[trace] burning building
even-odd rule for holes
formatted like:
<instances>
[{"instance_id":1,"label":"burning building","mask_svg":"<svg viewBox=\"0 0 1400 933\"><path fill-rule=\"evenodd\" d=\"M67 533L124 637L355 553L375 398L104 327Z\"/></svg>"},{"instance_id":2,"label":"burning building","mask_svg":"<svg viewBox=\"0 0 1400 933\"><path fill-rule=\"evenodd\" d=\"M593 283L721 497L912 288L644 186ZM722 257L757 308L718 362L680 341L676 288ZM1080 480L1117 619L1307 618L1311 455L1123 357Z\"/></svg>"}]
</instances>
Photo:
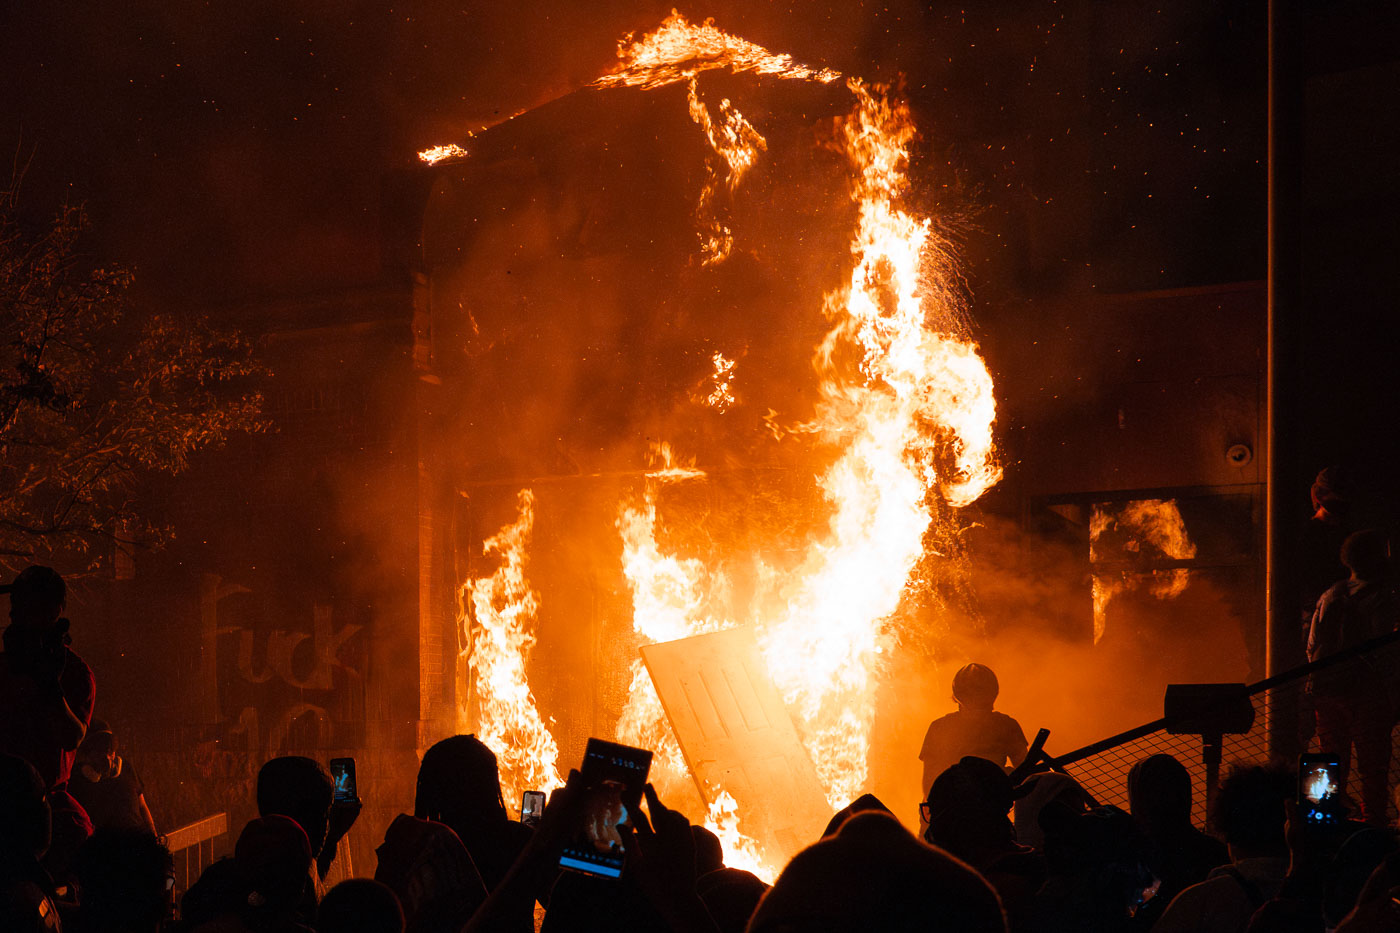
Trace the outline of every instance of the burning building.
<instances>
[{"instance_id":1,"label":"burning building","mask_svg":"<svg viewBox=\"0 0 1400 933\"><path fill-rule=\"evenodd\" d=\"M247 797L252 770L274 753L356 754L367 799L357 859L410 797L418 753L451 731L477 730L500 754L509 796L559 781L593 734L653 747L663 796L769 864L787 829L756 810L745 789L767 778L750 746L724 745L705 726L788 722L773 747L800 758L792 794L824 812L871 788L912 821L918 732L942 710L952 666L974 656L998 667L1006 708L1053 730L1056 751L1155 716L1165 680L1240 679L1262 658L1264 291L1252 266L1207 256L1173 279L1156 273L1190 251L1190 221L1153 228L1121 192L1166 195L1108 178L1131 148L1154 170L1182 155L1133 140L1101 159L1094 108L1123 47L1087 33L1118 37L1136 29L1085 3L1071 36L1026 54L1039 81L1052 54L1076 63L1035 89L1003 61L932 60L918 81L942 86L938 113L917 97L678 19L626 43L617 67L591 85L431 151L409 176L421 197L403 213L411 249L403 281L267 306L270 412L278 431L232 450L170 496L183 537L112 588L111 632L151 630L151 646L77 630L110 697L133 692L112 673L179 658L169 709L122 708L154 768L199 748L198 772L152 800L218 785L182 811L192 817ZM944 221L959 210L939 145L957 132L967 151L1013 151L1019 189L1053 192L991 217L975 237L951 238ZM1064 241L1084 233L1130 243L1152 275L1072 279ZM981 56L998 35L1019 56L1032 33L1026 11L1004 10L956 34ZM1151 127L1150 94L1130 89L1103 106L1103 128L1132 108ZM684 690L718 672L731 705L706 712ZM1257 152L1244 148L1230 172L1257 171ZM1015 198L981 177L998 211Z\"/></svg>"},{"instance_id":2,"label":"burning building","mask_svg":"<svg viewBox=\"0 0 1400 933\"><path fill-rule=\"evenodd\" d=\"M675 797L694 798L696 763L677 742L638 646L746 627L763 662L749 672L782 693L813 775L814 811L842 806L866 787L877 696L889 652L938 625L909 595L934 584L917 575L929 552L958 561L959 511L997 481L992 380L972 341L951 255L933 225L904 203L913 117L891 90L811 67L675 15L655 33L622 47L619 68L590 87L475 137L467 158L441 165L425 214L423 243L433 374L442 383L433 417L444 521L433 531L460 590L456 695L462 723L500 741L508 792L559 782L559 749L578 748L585 734L610 734L657 751L657 782ZM698 789L717 827L736 803L718 772ZM812 825L791 836L795 846L821 828Z\"/></svg>"}]
</instances>

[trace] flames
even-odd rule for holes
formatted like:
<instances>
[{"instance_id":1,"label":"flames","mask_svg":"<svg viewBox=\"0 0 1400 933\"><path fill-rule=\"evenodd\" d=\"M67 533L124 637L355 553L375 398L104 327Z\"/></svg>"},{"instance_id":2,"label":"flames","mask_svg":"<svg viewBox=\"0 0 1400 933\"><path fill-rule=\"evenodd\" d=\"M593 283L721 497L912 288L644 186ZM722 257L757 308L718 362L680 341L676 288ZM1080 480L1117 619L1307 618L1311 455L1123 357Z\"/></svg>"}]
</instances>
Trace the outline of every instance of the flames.
<instances>
[{"instance_id":1,"label":"flames","mask_svg":"<svg viewBox=\"0 0 1400 933\"><path fill-rule=\"evenodd\" d=\"M789 55L772 53L753 43L722 31L709 18L699 25L692 24L674 10L658 29L638 40L631 33L620 40L618 52L619 64L612 72L597 79L593 85L601 88L630 86L651 89L688 80L704 71L726 69L736 73L751 73L788 79L815 80L826 84L839 79L840 73L826 69L815 69L795 62Z\"/></svg>"},{"instance_id":2,"label":"flames","mask_svg":"<svg viewBox=\"0 0 1400 933\"><path fill-rule=\"evenodd\" d=\"M713 371L711 378L712 389L704 400L706 405L720 413L724 413L737 402L732 390L735 361L726 357L720 352L715 352L712 357Z\"/></svg>"},{"instance_id":3,"label":"flames","mask_svg":"<svg viewBox=\"0 0 1400 933\"><path fill-rule=\"evenodd\" d=\"M435 165L441 162L465 158L468 154L467 150L455 144L442 144L430 147L418 152L418 158L423 162L429 165Z\"/></svg>"},{"instance_id":4,"label":"flames","mask_svg":"<svg viewBox=\"0 0 1400 933\"><path fill-rule=\"evenodd\" d=\"M727 98L720 102L720 122L713 121L707 105L700 99L697 78L691 77L688 84L689 111L693 120L704 132L711 148L727 168L724 181L730 191L734 191L745 173L756 162L759 151L766 150L766 140L732 105ZM703 184L696 212L700 227L702 263L707 265L722 262L733 249L733 234L722 219L718 203L721 175L714 159L706 162L706 180Z\"/></svg>"},{"instance_id":5,"label":"flames","mask_svg":"<svg viewBox=\"0 0 1400 933\"><path fill-rule=\"evenodd\" d=\"M854 79L855 112L842 125L845 149L857 176L851 192L859 207L850 281L827 296L826 313L834 324L815 356L823 398L817 421L825 440L841 452L819 482L833 509L826 539L813 544L783 617L762 638L769 669L805 729L808 746L832 808L841 808L864 789L876 683L891 641L890 619L899 607L932 521L929 491L938 488L951 506L967 505L999 479L990 436L995 414L991 378L972 345L954 335L957 308L925 298L945 293L934 281L941 268L927 264L933 235L929 222L901 210L895 202L906 187L907 148L915 132L908 108ZM859 373L839 364L845 348L859 354ZM953 470L940 471L936 457L951 448Z\"/></svg>"},{"instance_id":6,"label":"flames","mask_svg":"<svg viewBox=\"0 0 1400 933\"><path fill-rule=\"evenodd\" d=\"M493 574L468 581L459 591L459 617L466 660L476 679L475 690L478 701L475 729L479 739L497 754L504 800L519 800L523 790L549 790L563 785L557 771L558 747L539 713L527 680L526 665L536 641L535 622L539 604L525 574L528 547L534 519L534 495L528 488L518 494L519 517L483 543L483 554L497 557L501 563Z\"/></svg>"},{"instance_id":7,"label":"flames","mask_svg":"<svg viewBox=\"0 0 1400 933\"><path fill-rule=\"evenodd\" d=\"M1190 539L1176 500L1154 500L1131 501L1118 509L1096 504L1093 508L1090 525L1091 560L1103 559L1098 547L1103 536L1111 531L1123 536L1122 549L1140 555L1144 545L1171 559L1186 560L1196 557L1197 548ZM1177 597L1189 586L1190 572L1187 568L1153 569L1148 576L1127 572L1094 575L1092 584L1094 608L1094 642L1098 642L1106 631L1107 607L1116 595L1137 588L1145 579L1153 596L1163 600Z\"/></svg>"},{"instance_id":8,"label":"flames","mask_svg":"<svg viewBox=\"0 0 1400 933\"><path fill-rule=\"evenodd\" d=\"M775 442L797 433L816 445L823 466L813 477L829 509L824 528L782 569L765 563L761 549L711 562L667 551L660 502L671 484L703 481L704 473L659 444L638 489L619 507L616 522L633 609L632 628L641 643L668 641L740 624L753 624L770 674L784 696L832 807L841 808L866 788L876 689L898 635L899 611L929 539L954 533L948 509L969 505L1000 479L993 441L995 406L992 378L962 323L949 250L929 221L901 207L915 127L908 107L877 86L851 79L853 110L838 123L839 143L849 161L858 220L851 242L851 271L828 292L823 309L830 328L812 356L820 398L812 421L782 428L774 411L765 418ZM734 240L712 207L721 180L732 190L765 148L763 137L726 99L715 119L699 93L698 75L714 69L828 83L841 77L833 71L812 68L720 31L709 20L696 27L674 12L654 34L621 43L617 68L594 86L650 88L685 82L690 115L705 134L715 159L700 204L702 259L710 263L726 256ZM521 518L486 543L504 562L495 575L466 585L478 632L471 662L482 687L482 723L507 747L513 773L557 782L554 748L523 678L537 604L522 572L533 498L521 493ZM641 659L632 661L630 692L617 726L618 740L654 750L652 777L662 794L692 783L683 758ZM735 799L721 787L709 787L707 824L725 844L727 860L771 879L776 870L743 831ZM733 360L714 354L713 390L694 399L722 413L732 403ZM742 562L754 568L756 594L737 605L727 571Z\"/></svg>"},{"instance_id":9,"label":"flames","mask_svg":"<svg viewBox=\"0 0 1400 933\"><path fill-rule=\"evenodd\" d=\"M721 789L711 789L711 798L704 826L720 838L726 867L750 871L771 884L777 874L761 847L741 830L737 802L728 791Z\"/></svg>"},{"instance_id":10,"label":"flames","mask_svg":"<svg viewBox=\"0 0 1400 933\"><path fill-rule=\"evenodd\" d=\"M709 615L709 595L721 588L722 578L695 558L684 559L665 553L656 540L658 495L662 485L701 478L705 475L690 464L679 463L668 443L657 443L651 450L652 466L647 472L640 500L621 505L616 524L622 543L622 567L633 597L633 628L642 643L673 641L733 624ZM661 793L673 797L688 791L689 770L640 656L632 660L629 693L616 729L623 743L653 750L651 779Z\"/></svg>"},{"instance_id":11,"label":"flames","mask_svg":"<svg viewBox=\"0 0 1400 933\"><path fill-rule=\"evenodd\" d=\"M629 34L619 43L617 69L593 82L595 87L606 88L627 86L651 89L685 81L690 117L702 130L716 159L709 160L696 211L700 227L700 260L707 265L724 261L733 248L733 234L723 221L718 201L722 181L732 193L766 147L766 140L726 98L719 103L720 118L716 121L700 95L698 77L702 72L720 69L795 80L837 81L839 73L825 69L818 70L794 62L790 55L772 53L760 46L721 31L709 20L695 26L674 10L658 29L637 41Z\"/></svg>"}]
</instances>

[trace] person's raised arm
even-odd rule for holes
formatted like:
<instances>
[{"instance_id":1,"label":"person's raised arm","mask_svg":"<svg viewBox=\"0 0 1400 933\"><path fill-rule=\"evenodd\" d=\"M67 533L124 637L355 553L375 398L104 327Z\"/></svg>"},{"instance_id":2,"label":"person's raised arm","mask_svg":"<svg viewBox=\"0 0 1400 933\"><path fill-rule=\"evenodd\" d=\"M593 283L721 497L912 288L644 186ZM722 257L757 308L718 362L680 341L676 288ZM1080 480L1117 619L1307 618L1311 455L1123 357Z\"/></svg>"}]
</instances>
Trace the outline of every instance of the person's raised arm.
<instances>
[{"instance_id":1,"label":"person's raised arm","mask_svg":"<svg viewBox=\"0 0 1400 933\"><path fill-rule=\"evenodd\" d=\"M137 798L140 811L146 827L152 834L159 835L156 829L153 817L146 801L143 792Z\"/></svg>"},{"instance_id":2,"label":"person's raised arm","mask_svg":"<svg viewBox=\"0 0 1400 933\"><path fill-rule=\"evenodd\" d=\"M520 909L520 904L533 902L536 892L542 888L544 876L556 869L559 850L577 829L583 817L586 792L578 770L571 770L564 787L554 791L530 839L502 880L473 914L460 933L488 933L502 928Z\"/></svg>"},{"instance_id":3,"label":"person's raised arm","mask_svg":"<svg viewBox=\"0 0 1400 933\"><path fill-rule=\"evenodd\" d=\"M667 921L674 933L719 933L718 928L695 888L695 847L690 825L683 815L664 806L649 782L644 789L650 820L633 802L628 802L629 823L619 827L628 856L627 867L650 902Z\"/></svg>"},{"instance_id":4,"label":"person's raised arm","mask_svg":"<svg viewBox=\"0 0 1400 933\"><path fill-rule=\"evenodd\" d=\"M346 836L362 811L362 802L357 798L353 800L333 800L328 817L326 840L316 858L318 873L322 879L326 877L337 854L340 841Z\"/></svg>"}]
</instances>

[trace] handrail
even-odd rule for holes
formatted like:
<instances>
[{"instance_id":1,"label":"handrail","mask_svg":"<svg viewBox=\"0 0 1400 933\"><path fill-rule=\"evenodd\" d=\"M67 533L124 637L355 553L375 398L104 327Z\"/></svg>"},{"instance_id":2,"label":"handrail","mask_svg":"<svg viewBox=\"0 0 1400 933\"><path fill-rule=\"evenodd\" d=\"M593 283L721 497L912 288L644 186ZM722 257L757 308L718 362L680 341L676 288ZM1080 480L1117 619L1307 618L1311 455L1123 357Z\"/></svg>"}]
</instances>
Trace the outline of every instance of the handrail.
<instances>
[{"instance_id":1,"label":"handrail","mask_svg":"<svg viewBox=\"0 0 1400 933\"><path fill-rule=\"evenodd\" d=\"M228 816L226 812L221 812L178 828L167 833L165 837L167 848L172 854L213 839L228 832Z\"/></svg>"},{"instance_id":2,"label":"handrail","mask_svg":"<svg viewBox=\"0 0 1400 933\"><path fill-rule=\"evenodd\" d=\"M1252 697L1273 688L1345 662L1400 641L1400 629L1378 637L1313 662L1309 662L1247 686L1246 693ZM1053 759L1053 765L1057 767L1073 763L1093 756L1114 747L1143 737L1154 732L1165 729L1173 723L1171 719L1163 717L1079 748Z\"/></svg>"}]
</instances>

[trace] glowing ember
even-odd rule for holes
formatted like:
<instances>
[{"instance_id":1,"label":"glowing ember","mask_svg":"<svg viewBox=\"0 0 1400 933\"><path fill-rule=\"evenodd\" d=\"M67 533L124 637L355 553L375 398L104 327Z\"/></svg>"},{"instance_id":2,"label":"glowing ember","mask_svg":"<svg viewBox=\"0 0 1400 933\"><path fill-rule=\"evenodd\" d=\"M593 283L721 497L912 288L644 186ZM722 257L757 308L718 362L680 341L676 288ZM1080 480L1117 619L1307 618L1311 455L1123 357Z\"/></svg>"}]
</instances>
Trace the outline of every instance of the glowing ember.
<instances>
[{"instance_id":1,"label":"glowing ember","mask_svg":"<svg viewBox=\"0 0 1400 933\"><path fill-rule=\"evenodd\" d=\"M711 379L714 387L704 401L706 405L722 414L737 401L732 392L733 373L736 361L727 358L721 352L715 352L712 358L714 369Z\"/></svg>"},{"instance_id":2,"label":"glowing ember","mask_svg":"<svg viewBox=\"0 0 1400 933\"><path fill-rule=\"evenodd\" d=\"M1122 549L1139 553L1145 544L1170 559L1186 560L1196 557L1197 549L1189 537L1176 500L1136 500L1115 511L1101 505L1094 505L1090 524L1091 560L1102 559L1095 547L1105 533L1113 531L1126 536ZM1094 642L1098 642L1106 631L1107 607L1116 595L1136 588L1145 577L1141 574L1122 572L1111 575L1095 574L1093 578L1094 624ZM1162 600L1178 597L1190 584L1190 570L1183 568L1153 570L1148 577L1151 595Z\"/></svg>"},{"instance_id":3,"label":"glowing ember","mask_svg":"<svg viewBox=\"0 0 1400 933\"><path fill-rule=\"evenodd\" d=\"M486 556L496 555L502 563L492 575L467 581L460 589L459 599L464 655L475 677L478 702L475 730L479 738L498 755L503 796L508 801L519 800L523 790L550 790L563 784L557 771L558 747L540 715L527 681L526 666L536 639L534 628L539 604L526 576L526 555L533 525L534 497L531 489L519 492L519 517L482 544Z\"/></svg>"},{"instance_id":4,"label":"glowing ember","mask_svg":"<svg viewBox=\"0 0 1400 933\"><path fill-rule=\"evenodd\" d=\"M455 144L445 144L430 147L419 152L418 157L422 162L433 165L446 161L464 158L468 155L468 151Z\"/></svg>"}]
</instances>

